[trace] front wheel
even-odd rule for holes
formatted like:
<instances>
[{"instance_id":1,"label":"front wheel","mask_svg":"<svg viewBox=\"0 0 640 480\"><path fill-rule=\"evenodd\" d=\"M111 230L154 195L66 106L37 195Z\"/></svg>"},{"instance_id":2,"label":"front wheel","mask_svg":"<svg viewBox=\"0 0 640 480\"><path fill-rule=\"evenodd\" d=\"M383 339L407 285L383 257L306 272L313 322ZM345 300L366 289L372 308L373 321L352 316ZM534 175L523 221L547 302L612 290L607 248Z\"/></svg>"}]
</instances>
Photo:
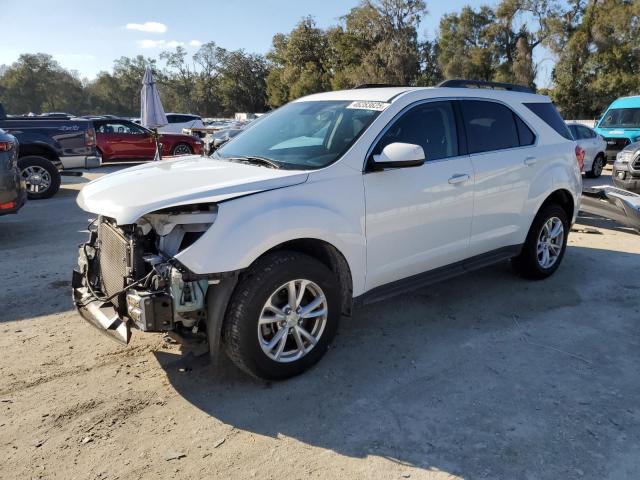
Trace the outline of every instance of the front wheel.
<instances>
[{"instance_id":1,"label":"front wheel","mask_svg":"<svg viewBox=\"0 0 640 480\"><path fill-rule=\"evenodd\" d=\"M32 200L51 198L59 190L61 181L60 174L54 165L46 158L37 156L24 156L17 161L21 176L25 181L28 198Z\"/></svg>"},{"instance_id":2,"label":"front wheel","mask_svg":"<svg viewBox=\"0 0 640 480\"><path fill-rule=\"evenodd\" d=\"M333 273L322 263L311 257L295 252L282 251L267 255L250 268L235 290L228 307L223 328L223 338L228 356L239 368L256 377L269 380L281 380L300 374L312 366L323 356L336 332L340 316L340 296Z\"/></svg>"},{"instance_id":3,"label":"front wheel","mask_svg":"<svg viewBox=\"0 0 640 480\"><path fill-rule=\"evenodd\" d=\"M517 273L527 278L534 279L545 279L556 271L561 262L565 252L570 225L566 212L562 207L556 204L549 204L542 207L534 219L520 254L512 259L512 265Z\"/></svg>"}]
</instances>

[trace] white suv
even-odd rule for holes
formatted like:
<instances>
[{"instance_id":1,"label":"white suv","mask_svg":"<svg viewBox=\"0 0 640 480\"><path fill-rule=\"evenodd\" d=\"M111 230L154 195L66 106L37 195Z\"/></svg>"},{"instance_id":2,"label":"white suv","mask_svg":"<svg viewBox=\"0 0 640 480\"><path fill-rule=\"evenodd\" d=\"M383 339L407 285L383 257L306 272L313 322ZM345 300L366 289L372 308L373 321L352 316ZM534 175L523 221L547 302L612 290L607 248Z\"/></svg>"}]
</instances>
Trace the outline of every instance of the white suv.
<instances>
[{"instance_id":1,"label":"white suv","mask_svg":"<svg viewBox=\"0 0 640 480\"><path fill-rule=\"evenodd\" d=\"M194 156L133 167L92 181L78 194L78 205L99 216L90 226L90 240L80 248L79 266L73 278L75 304L84 319L121 341L129 342L131 327L146 331L166 331L185 340L201 337L208 340L211 353L223 348L242 370L265 379L282 379L301 373L321 358L333 337L342 315L349 316L355 307L509 258L520 275L539 280L553 274L562 260L570 227L579 209L581 175L571 134L548 98L503 85L507 89L463 88L468 86L495 87L477 82L448 82L440 88L368 88L317 94L291 102L254 124L215 153L212 158Z\"/></svg>"},{"instance_id":2,"label":"white suv","mask_svg":"<svg viewBox=\"0 0 640 480\"><path fill-rule=\"evenodd\" d=\"M168 113L166 115L168 124L159 128L158 131L162 133L182 133L183 129L198 128L203 128L204 124L200 116L190 114Z\"/></svg>"}]
</instances>

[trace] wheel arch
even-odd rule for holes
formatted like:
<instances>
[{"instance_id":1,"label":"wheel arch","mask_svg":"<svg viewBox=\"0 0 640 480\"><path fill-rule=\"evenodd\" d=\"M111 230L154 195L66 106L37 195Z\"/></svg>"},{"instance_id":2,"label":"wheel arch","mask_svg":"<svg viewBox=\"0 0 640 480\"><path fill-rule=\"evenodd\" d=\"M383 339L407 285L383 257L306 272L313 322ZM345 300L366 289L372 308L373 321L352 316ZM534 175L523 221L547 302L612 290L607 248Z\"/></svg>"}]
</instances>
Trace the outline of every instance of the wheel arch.
<instances>
[{"instance_id":1,"label":"wheel arch","mask_svg":"<svg viewBox=\"0 0 640 480\"><path fill-rule=\"evenodd\" d=\"M566 189L562 188L554 191L546 197L546 199L542 202L537 211L539 211L545 206L551 204L557 204L563 208L567 214L567 218L571 221L575 212L575 203L572 194Z\"/></svg>"},{"instance_id":2,"label":"wheel arch","mask_svg":"<svg viewBox=\"0 0 640 480\"><path fill-rule=\"evenodd\" d=\"M328 242L317 238L298 238L281 243L267 250L254 260L252 265L266 255L279 251L293 251L307 255L317 260L329 268L335 275L338 282L342 300L341 310L343 315L350 316L352 312L353 298L353 282L350 267L345 257L335 246Z\"/></svg>"},{"instance_id":3,"label":"wheel arch","mask_svg":"<svg viewBox=\"0 0 640 480\"><path fill-rule=\"evenodd\" d=\"M51 161L59 161L59 157L55 150L49 146L40 144L29 144L23 145L21 144L19 148L19 156L20 158L28 156L39 156L47 159Z\"/></svg>"}]
</instances>

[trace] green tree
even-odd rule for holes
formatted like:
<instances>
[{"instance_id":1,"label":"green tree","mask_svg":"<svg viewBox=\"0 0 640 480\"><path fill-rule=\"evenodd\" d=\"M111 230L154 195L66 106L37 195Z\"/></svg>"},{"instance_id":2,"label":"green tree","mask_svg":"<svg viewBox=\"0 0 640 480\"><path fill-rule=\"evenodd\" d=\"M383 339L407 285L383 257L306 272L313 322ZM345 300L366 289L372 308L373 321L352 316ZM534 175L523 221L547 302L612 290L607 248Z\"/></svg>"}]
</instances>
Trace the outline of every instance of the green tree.
<instances>
[{"instance_id":1,"label":"green tree","mask_svg":"<svg viewBox=\"0 0 640 480\"><path fill-rule=\"evenodd\" d=\"M267 57L272 67L266 81L269 104L274 108L298 97L330 89L330 73L328 69L328 39L327 32L317 27L312 17L305 17L288 35L280 34L274 35L272 48Z\"/></svg>"},{"instance_id":2,"label":"green tree","mask_svg":"<svg viewBox=\"0 0 640 480\"><path fill-rule=\"evenodd\" d=\"M0 78L0 100L8 112L19 113L54 111L67 111L73 113L82 113L85 107L85 99L82 83L77 73L66 71L49 54L21 54L17 61L5 70L4 74Z\"/></svg>"},{"instance_id":3,"label":"green tree","mask_svg":"<svg viewBox=\"0 0 640 480\"><path fill-rule=\"evenodd\" d=\"M493 46L493 39L490 28L496 21L496 15L491 8L484 6L476 10L466 6L459 14L453 13L444 15L440 21L438 44L439 48L438 63L445 78L460 78L489 81L493 79L496 70L499 64L499 59Z\"/></svg>"},{"instance_id":4,"label":"green tree","mask_svg":"<svg viewBox=\"0 0 640 480\"><path fill-rule=\"evenodd\" d=\"M640 3L636 0L591 0L585 1L573 0L568 11L555 25L554 35L550 43L559 56L553 72L554 89L551 97L560 107L566 117L574 117L597 118L613 99L617 97L640 93L640 50L638 40L640 36Z\"/></svg>"}]
</instances>

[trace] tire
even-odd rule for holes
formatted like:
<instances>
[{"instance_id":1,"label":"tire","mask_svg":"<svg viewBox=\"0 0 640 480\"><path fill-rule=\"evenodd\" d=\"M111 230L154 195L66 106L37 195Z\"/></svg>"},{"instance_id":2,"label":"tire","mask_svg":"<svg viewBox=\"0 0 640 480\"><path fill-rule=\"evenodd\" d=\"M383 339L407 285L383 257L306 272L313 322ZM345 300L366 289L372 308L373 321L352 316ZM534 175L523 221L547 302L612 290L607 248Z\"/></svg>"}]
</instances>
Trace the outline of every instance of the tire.
<instances>
[{"instance_id":1,"label":"tire","mask_svg":"<svg viewBox=\"0 0 640 480\"><path fill-rule=\"evenodd\" d=\"M585 172L585 176L589 178L597 178L601 176L603 168L607 164L602 154L598 154L595 158L589 171Z\"/></svg>"},{"instance_id":2,"label":"tire","mask_svg":"<svg viewBox=\"0 0 640 480\"><path fill-rule=\"evenodd\" d=\"M521 252L517 257L512 258L512 265L515 271L520 275L526 278L538 280L546 278L553 274L557 269L562 261L565 252L570 225L565 211L559 204L547 204L542 207L534 219L529 231ZM555 255L555 259L552 264L544 263L544 251L539 256L538 249L540 242L544 242L545 235L543 230L553 218L559 220L562 226L562 238L555 241L549 240L555 247L548 247L549 261L551 260L551 254ZM540 247L544 250L544 246Z\"/></svg>"},{"instance_id":3,"label":"tire","mask_svg":"<svg viewBox=\"0 0 640 480\"><path fill-rule=\"evenodd\" d=\"M189 155L193 153L192 149L188 144L184 143L180 143L176 145L175 145L172 151L172 155L174 156L185 155Z\"/></svg>"},{"instance_id":4,"label":"tire","mask_svg":"<svg viewBox=\"0 0 640 480\"><path fill-rule=\"evenodd\" d=\"M25 156L18 159L18 165L21 176L27 183L27 195L30 200L34 200L50 198L58 192L61 181L60 174L57 169L47 158L38 156Z\"/></svg>"},{"instance_id":5,"label":"tire","mask_svg":"<svg viewBox=\"0 0 640 480\"><path fill-rule=\"evenodd\" d=\"M283 380L302 373L319 361L326 351L337 330L341 313L340 306L340 296L335 275L323 264L309 256L295 252L280 251L267 255L255 263L239 282L230 300L223 326L222 336L226 352L235 365L245 372L255 377L267 380ZM307 281L302 298L296 305L303 309L308 305L314 317L302 319L293 311L286 316L280 315L266 305L269 301L284 314L290 304L288 286L292 283L297 287L295 296L299 295L301 288L300 280ZM316 338L316 343L299 333L302 328L310 335ZM311 302L321 300L324 294L324 303L319 303L317 307L311 308ZM274 346L270 349L269 344L274 342ZM258 324L261 318L264 324Z\"/></svg>"}]
</instances>

